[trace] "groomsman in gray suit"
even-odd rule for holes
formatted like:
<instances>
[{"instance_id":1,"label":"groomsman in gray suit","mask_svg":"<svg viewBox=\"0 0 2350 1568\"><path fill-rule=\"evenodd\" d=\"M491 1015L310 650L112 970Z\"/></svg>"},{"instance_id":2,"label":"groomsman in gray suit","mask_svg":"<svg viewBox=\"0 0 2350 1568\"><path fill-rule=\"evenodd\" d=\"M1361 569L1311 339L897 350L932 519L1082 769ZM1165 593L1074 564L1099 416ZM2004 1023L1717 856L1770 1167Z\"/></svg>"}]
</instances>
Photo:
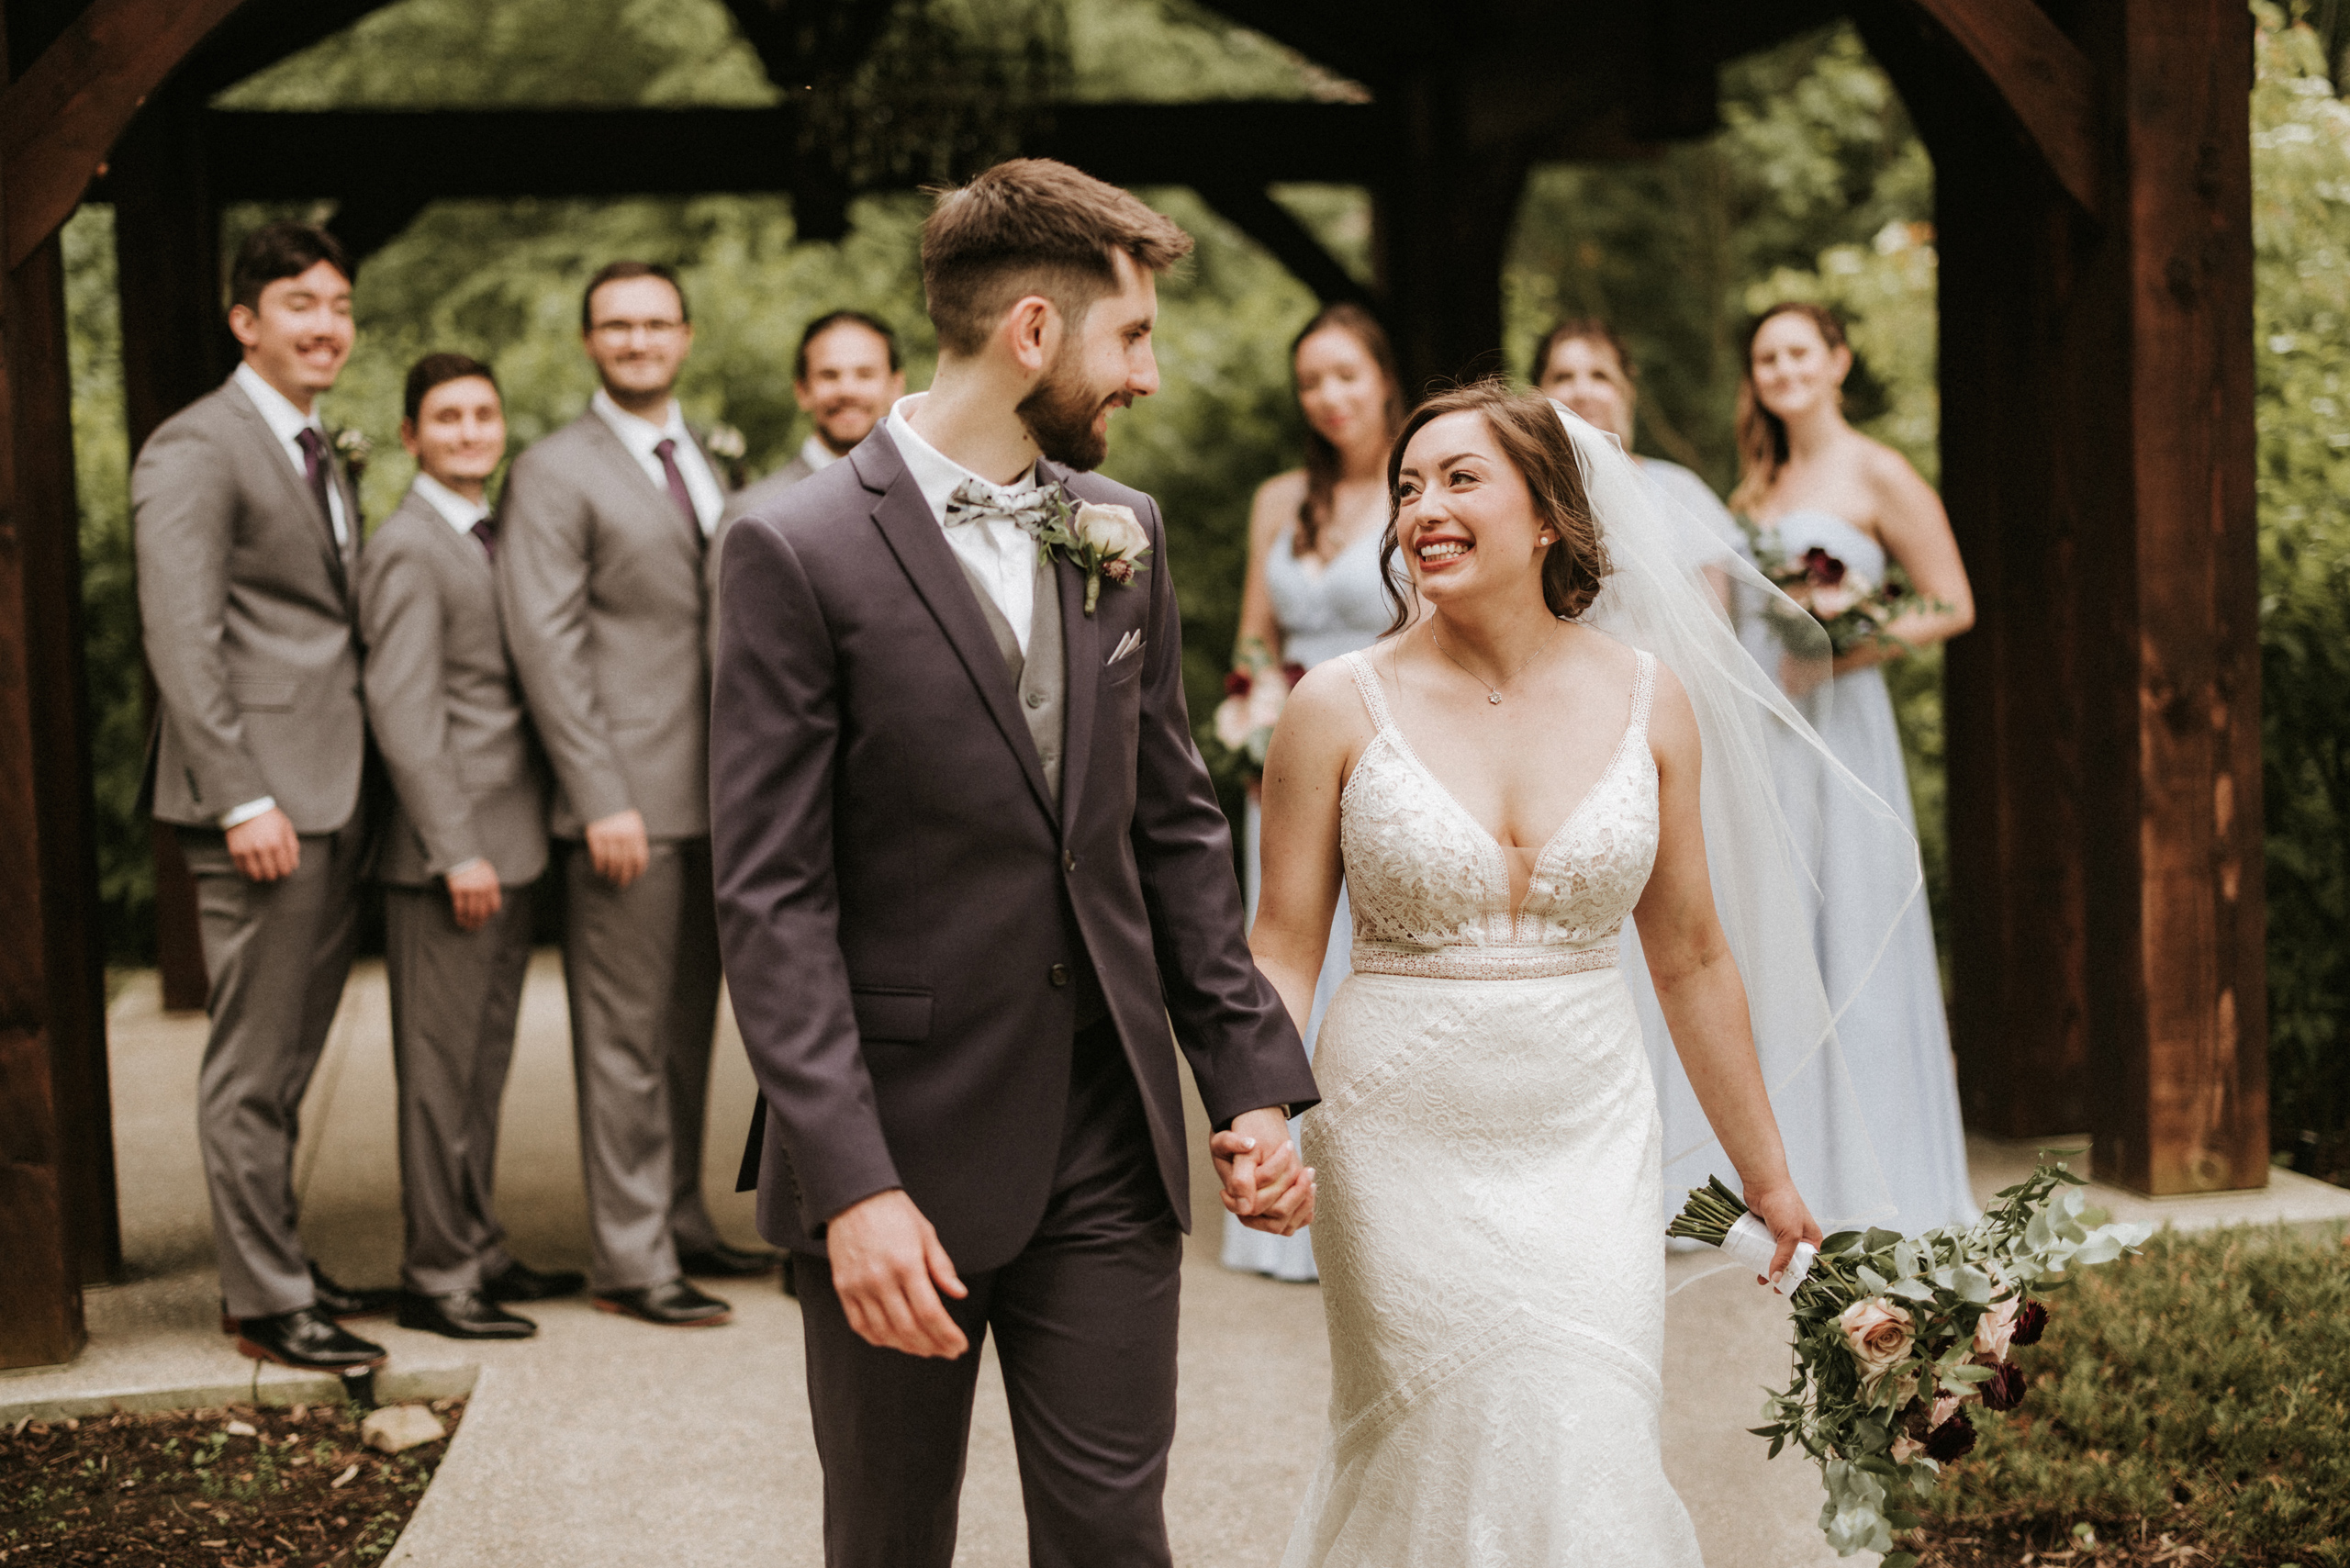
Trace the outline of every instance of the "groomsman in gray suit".
<instances>
[{"instance_id":1,"label":"groomsman in gray suit","mask_svg":"<svg viewBox=\"0 0 2350 1568\"><path fill-rule=\"evenodd\" d=\"M298 1107L326 1040L353 951L360 872L368 848L363 783L367 743L352 586L361 554L358 496L330 442L314 399L332 386L352 347L351 264L340 243L319 228L291 222L267 225L244 241L232 265L229 326L243 356L228 383L162 423L140 451L131 480L134 541L145 650L160 692L145 784L155 819L175 824L197 887L211 1029L197 1083L198 1126L218 1254L224 1321L246 1355L303 1368L338 1370L379 1363L383 1349L340 1327L336 1320L386 1310L391 1293L345 1290L308 1260L298 1235L292 1169Z\"/></svg>"},{"instance_id":2,"label":"groomsman in gray suit","mask_svg":"<svg viewBox=\"0 0 2350 1568\"><path fill-rule=\"evenodd\" d=\"M685 424L672 392L692 341L684 291L666 267L617 261L591 279L582 304L583 342L602 382L588 411L517 458L505 494L496 566L499 600L512 658L556 780L550 823L566 866L565 969L593 1241L592 1289L598 1305L660 1325L722 1323L730 1307L688 1282L686 1274L755 1275L774 1267L774 1254L728 1248L714 1230L700 1193L706 1094L720 982L710 864L705 554L726 499L718 468Z\"/></svg>"},{"instance_id":3,"label":"groomsman in gray suit","mask_svg":"<svg viewBox=\"0 0 2350 1568\"><path fill-rule=\"evenodd\" d=\"M371 538L359 578L367 714L397 794L375 875L386 885L386 938L406 1230L400 1325L462 1339L529 1338L536 1326L500 1304L569 1294L585 1283L579 1273L541 1273L509 1256L492 1207L499 1112L530 949L532 890L546 863L545 773L534 749L498 621L492 571L497 532L485 490L507 446L500 396L490 368L463 354L432 353L407 376L401 439L420 470L403 502Z\"/></svg>"}]
</instances>

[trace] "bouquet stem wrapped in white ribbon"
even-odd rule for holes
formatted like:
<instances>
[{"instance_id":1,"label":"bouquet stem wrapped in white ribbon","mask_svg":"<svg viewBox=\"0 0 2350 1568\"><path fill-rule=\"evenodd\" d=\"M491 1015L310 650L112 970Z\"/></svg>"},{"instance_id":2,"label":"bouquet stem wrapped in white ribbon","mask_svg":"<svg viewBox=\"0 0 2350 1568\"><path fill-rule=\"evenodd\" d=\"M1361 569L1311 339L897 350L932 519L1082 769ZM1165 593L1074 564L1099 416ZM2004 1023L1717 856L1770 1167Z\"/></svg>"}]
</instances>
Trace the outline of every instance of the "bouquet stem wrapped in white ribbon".
<instances>
[{"instance_id":1,"label":"bouquet stem wrapped in white ribbon","mask_svg":"<svg viewBox=\"0 0 2350 1568\"><path fill-rule=\"evenodd\" d=\"M2086 1201L2082 1179L2045 1157L2028 1181L1999 1193L1995 1206L1972 1226L1937 1228L1910 1238L1876 1228L1830 1235L1803 1270L1791 1263L1780 1285L1792 1301L1794 1371L1790 1387L1766 1398L1766 1425L1751 1430L1770 1441L1771 1458L1794 1442L1819 1463L1828 1494L1819 1524L1840 1556L1870 1550L1886 1553L1885 1568L1915 1568L1915 1554L1896 1550L1892 1532L1914 1529L1942 1467L1973 1449L1969 1406L2003 1413L2022 1402L2028 1387L2012 1350L2037 1341L2049 1316L2042 1299L2081 1268L2109 1261L2144 1243L2152 1226L2117 1223ZM1769 1232L1718 1178L1696 1191L1667 1234L1706 1241L1763 1273L1775 1250Z\"/></svg>"}]
</instances>

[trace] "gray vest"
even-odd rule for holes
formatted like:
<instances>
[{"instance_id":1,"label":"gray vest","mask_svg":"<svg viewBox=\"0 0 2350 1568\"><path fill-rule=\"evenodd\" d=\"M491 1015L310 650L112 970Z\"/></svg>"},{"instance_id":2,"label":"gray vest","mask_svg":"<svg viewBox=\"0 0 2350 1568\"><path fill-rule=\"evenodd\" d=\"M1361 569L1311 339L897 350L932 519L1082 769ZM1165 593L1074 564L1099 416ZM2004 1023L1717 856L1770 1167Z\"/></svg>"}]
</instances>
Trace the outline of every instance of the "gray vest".
<instances>
[{"instance_id":1,"label":"gray vest","mask_svg":"<svg viewBox=\"0 0 2350 1568\"><path fill-rule=\"evenodd\" d=\"M1034 582L1034 605L1027 654L1024 655L1013 627L983 583L968 563L957 555L1018 691L1025 721L1056 806L1060 796L1065 733L1066 672L1058 578L1053 564L1040 552Z\"/></svg>"}]
</instances>

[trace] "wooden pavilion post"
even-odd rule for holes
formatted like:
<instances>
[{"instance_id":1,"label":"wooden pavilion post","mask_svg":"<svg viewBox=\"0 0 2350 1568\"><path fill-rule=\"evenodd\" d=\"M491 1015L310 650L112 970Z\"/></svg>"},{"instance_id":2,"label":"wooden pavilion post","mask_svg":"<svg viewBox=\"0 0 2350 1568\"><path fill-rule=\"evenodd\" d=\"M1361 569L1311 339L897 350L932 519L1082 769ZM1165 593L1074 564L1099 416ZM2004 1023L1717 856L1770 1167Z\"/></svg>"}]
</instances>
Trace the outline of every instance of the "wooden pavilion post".
<instances>
[{"instance_id":1,"label":"wooden pavilion post","mask_svg":"<svg viewBox=\"0 0 2350 1568\"><path fill-rule=\"evenodd\" d=\"M2156 1194L2262 1186L2267 1170L2253 414L2249 134L2250 17L2234 0L2114 0L2084 8L2069 39L2026 0L1911 0L1935 20L1919 28L1882 10L1863 18L1870 44L1900 84L1936 156L1942 254L1942 446L1946 496L1978 592L1977 629L1951 645L1947 668L1956 1040L1969 1119L1980 1129L2015 1137L2089 1129L2098 1175Z\"/></svg>"}]
</instances>

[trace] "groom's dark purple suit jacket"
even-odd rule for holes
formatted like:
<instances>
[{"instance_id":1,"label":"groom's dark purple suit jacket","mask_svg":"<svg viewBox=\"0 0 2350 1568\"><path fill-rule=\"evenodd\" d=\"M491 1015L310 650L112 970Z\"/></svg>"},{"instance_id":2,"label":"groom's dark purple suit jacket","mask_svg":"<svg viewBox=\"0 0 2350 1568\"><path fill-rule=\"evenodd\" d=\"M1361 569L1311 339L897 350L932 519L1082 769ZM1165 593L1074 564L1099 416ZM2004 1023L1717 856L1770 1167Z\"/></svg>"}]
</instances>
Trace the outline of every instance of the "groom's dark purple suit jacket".
<instances>
[{"instance_id":1,"label":"groom's dark purple suit jacket","mask_svg":"<svg viewBox=\"0 0 2350 1568\"><path fill-rule=\"evenodd\" d=\"M1080 499L1129 506L1151 535L1150 569L1126 587L1104 582L1095 616L1083 614L1084 575L1058 565L1066 663L1063 793L1056 809L1011 676L963 569L884 427L842 460L738 521L724 543L711 748L716 890L724 960L733 1008L763 1095L759 1229L775 1245L821 1252L824 1222L862 1197L904 1187L960 1270L990 1270L1018 1256L1046 1211L1060 1145L1083 969L1090 960L1147 1108L1155 1161L1176 1217L1190 1228L1183 1110L1172 1043L1180 1041L1215 1126L1261 1105L1309 1105L1317 1096L1297 1033L1247 948L1228 829L1189 733L1177 610L1158 511L1150 497L1095 476L1043 467ZM1141 633L1140 651L1106 662L1129 631Z\"/></svg>"}]
</instances>

